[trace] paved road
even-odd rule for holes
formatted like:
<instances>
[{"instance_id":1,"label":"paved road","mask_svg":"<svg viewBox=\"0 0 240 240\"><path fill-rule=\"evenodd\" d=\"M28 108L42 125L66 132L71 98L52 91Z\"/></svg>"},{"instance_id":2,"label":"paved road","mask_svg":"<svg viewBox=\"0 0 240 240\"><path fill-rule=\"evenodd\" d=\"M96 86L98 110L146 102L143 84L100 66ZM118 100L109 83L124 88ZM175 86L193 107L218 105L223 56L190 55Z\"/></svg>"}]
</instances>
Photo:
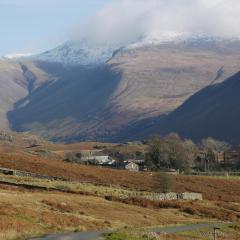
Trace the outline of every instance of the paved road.
<instances>
[{"instance_id":1,"label":"paved road","mask_svg":"<svg viewBox=\"0 0 240 240\"><path fill-rule=\"evenodd\" d=\"M34 240L96 240L101 239L101 236L105 233L103 232L82 232L82 233L60 234L55 234L47 236L47 237L31 239Z\"/></svg>"},{"instance_id":2,"label":"paved road","mask_svg":"<svg viewBox=\"0 0 240 240\"><path fill-rule=\"evenodd\" d=\"M67 234L55 234L47 236L47 237L31 239L34 240L96 240L101 239L101 236L107 232L102 232L98 231L100 232L86 232ZM165 227L152 229L148 229L148 231L159 233L162 232L170 233L174 233L188 231L192 231L205 228L213 228L222 225L221 223L209 223L207 224L196 224L181 226Z\"/></svg>"}]
</instances>

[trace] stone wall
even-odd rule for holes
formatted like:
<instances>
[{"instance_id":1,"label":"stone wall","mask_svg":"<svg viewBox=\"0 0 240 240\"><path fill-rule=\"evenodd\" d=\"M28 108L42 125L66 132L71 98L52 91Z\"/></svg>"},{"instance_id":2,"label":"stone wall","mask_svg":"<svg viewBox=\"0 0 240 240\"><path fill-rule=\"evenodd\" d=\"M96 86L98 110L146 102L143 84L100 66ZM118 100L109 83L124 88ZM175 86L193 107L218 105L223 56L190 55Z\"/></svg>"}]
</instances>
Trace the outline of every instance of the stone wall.
<instances>
[{"instance_id":1,"label":"stone wall","mask_svg":"<svg viewBox=\"0 0 240 240\"><path fill-rule=\"evenodd\" d=\"M27 172L23 171L10 169L6 168L0 168L0 173L7 175L10 175L24 177L29 177L41 179L54 180L67 180L63 178L62 177L48 176L47 176L34 173Z\"/></svg>"},{"instance_id":2,"label":"stone wall","mask_svg":"<svg viewBox=\"0 0 240 240\"><path fill-rule=\"evenodd\" d=\"M183 193L178 193L177 196L178 194L178 199L181 200L203 200L203 197L201 193L194 193L187 192Z\"/></svg>"},{"instance_id":3,"label":"stone wall","mask_svg":"<svg viewBox=\"0 0 240 240\"><path fill-rule=\"evenodd\" d=\"M188 192L182 193L177 193L171 192L169 193L155 193L143 195L139 196L137 193L136 197L139 197L155 201L174 200L203 200L203 198L202 194L198 193L192 193ZM60 180L65 181L66 179L61 177L49 176L41 175L39 174L22 171L5 168L0 168L0 173L8 175L18 176L25 177L29 177L41 179L54 180Z\"/></svg>"},{"instance_id":4,"label":"stone wall","mask_svg":"<svg viewBox=\"0 0 240 240\"><path fill-rule=\"evenodd\" d=\"M201 193L192 193L188 192L182 193L176 193L170 192L172 193L156 193L151 195L141 196L144 198L155 201L173 200L203 200L203 197Z\"/></svg>"},{"instance_id":5,"label":"stone wall","mask_svg":"<svg viewBox=\"0 0 240 240\"><path fill-rule=\"evenodd\" d=\"M149 195L144 196L142 197L150 200L162 201L167 200L176 200L178 199L177 194L178 193L174 193L173 192L169 193L159 193L159 194L157 193Z\"/></svg>"}]
</instances>

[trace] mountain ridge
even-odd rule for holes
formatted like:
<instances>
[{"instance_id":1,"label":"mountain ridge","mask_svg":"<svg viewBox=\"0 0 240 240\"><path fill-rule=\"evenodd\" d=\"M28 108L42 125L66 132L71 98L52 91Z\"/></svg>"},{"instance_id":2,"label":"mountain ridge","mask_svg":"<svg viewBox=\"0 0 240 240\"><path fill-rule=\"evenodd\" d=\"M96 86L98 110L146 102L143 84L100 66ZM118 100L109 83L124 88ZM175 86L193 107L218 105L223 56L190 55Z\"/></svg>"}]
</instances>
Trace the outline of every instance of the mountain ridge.
<instances>
[{"instance_id":1,"label":"mountain ridge","mask_svg":"<svg viewBox=\"0 0 240 240\"><path fill-rule=\"evenodd\" d=\"M190 35L185 33L171 33L167 34L161 38L151 38L144 36L135 41L126 44L102 43L91 43L86 40L77 41L69 40L58 46L54 48L38 54L26 55L13 57L13 59L18 60L22 60L26 59L29 60L38 61L53 62L60 63L66 66L74 66L81 65L85 66L98 65L103 64L110 60L116 53L123 51L127 51L132 49L148 47L152 47L156 46L174 44L188 44L197 45L212 44L210 45L218 44L223 42L234 43L239 42L238 38L227 39L218 37L215 37L203 34ZM7 59L9 57L4 57Z\"/></svg>"},{"instance_id":2,"label":"mountain ridge","mask_svg":"<svg viewBox=\"0 0 240 240\"><path fill-rule=\"evenodd\" d=\"M192 95L207 86L221 82L239 70L239 58L240 42L226 41L204 41L199 43L186 42L176 43L166 43L159 45L152 45L138 48L122 49L116 52L106 63L89 67L81 66L68 67L62 66L62 73L56 72L56 80L42 85L26 97L15 103L15 108L7 114L13 130L24 131L29 131L57 141L64 141L69 142L94 139L104 141L125 141L127 137L120 139L120 133L130 126L133 126L139 122L165 115L175 110ZM47 67L49 62L34 62L40 67ZM135 129L135 134L142 129Z\"/></svg>"},{"instance_id":3,"label":"mountain ridge","mask_svg":"<svg viewBox=\"0 0 240 240\"><path fill-rule=\"evenodd\" d=\"M223 82L218 84L206 87L191 97L180 107L168 116L159 127L159 129L166 129L162 132L166 132L170 129L179 133L185 137L190 137L195 140L199 140L210 136L234 144L238 144L240 140L240 132L238 126L240 118L240 106L239 108L240 100L239 94L240 88L240 70L236 74L227 79Z\"/></svg>"}]
</instances>

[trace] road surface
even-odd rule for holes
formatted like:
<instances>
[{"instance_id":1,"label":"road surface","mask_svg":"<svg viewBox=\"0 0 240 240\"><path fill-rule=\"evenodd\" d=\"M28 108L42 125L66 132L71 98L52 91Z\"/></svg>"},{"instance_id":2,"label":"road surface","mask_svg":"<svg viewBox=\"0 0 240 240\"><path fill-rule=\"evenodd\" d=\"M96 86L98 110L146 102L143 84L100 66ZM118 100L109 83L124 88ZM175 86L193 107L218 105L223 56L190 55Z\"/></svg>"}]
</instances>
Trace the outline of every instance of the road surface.
<instances>
[{"instance_id":1,"label":"road surface","mask_svg":"<svg viewBox=\"0 0 240 240\"><path fill-rule=\"evenodd\" d=\"M101 239L101 236L106 232L95 231L97 232L83 232L79 233L63 234L55 234L51 235L41 238L35 238L31 240L96 240Z\"/></svg>"},{"instance_id":2,"label":"road surface","mask_svg":"<svg viewBox=\"0 0 240 240\"><path fill-rule=\"evenodd\" d=\"M40 238L35 238L31 240L96 240L101 239L102 235L108 232L99 231L95 231L97 232L86 232L66 234L55 234ZM174 233L188 231L192 231L201 229L206 228L211 228L218 227L223 224L219 223L208 223L206 224L196 224L181 226L164 227L160 228L148 229L147 231L159 233L161 232L170 233Z\"/></svg>"}]
</instances>

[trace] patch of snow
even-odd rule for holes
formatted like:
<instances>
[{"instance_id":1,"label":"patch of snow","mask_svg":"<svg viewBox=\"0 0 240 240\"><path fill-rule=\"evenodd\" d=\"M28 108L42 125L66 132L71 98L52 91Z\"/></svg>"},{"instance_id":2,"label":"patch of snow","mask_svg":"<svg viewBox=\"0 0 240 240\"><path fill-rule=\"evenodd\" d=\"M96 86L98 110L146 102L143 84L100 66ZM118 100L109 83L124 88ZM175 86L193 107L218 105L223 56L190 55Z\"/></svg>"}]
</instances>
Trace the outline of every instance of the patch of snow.
<instances>
[{"instance_id":1,"label":"patch of snow","mask_svg":"<svg viewBox=\"0 0 240 240\"><path fill-rule=\"evenodd\" d=\"M113 53L116 49L118 47L112 46L89 46L88 44L84 43L80 43L69 41L59 46L54 49L50 50L34 56L31 57L36 60L55 62L60 63L61 63L65 65L81 65L85 66L92 65L98 65L104 63L111 58Z\"/></svg>"},{"instance_id":2,"label":"patch of snow","mask_svg":"<svg viewBox=\"0 0 240 240\"><path fill-rule=\"evenodd\" d=\"M229 41L238 41L240 40L236 38L234 39L225 39L218 37L211 36L204 34L197 34L193 35L186 32L183 33L169 32L161 36L161 38L157 37L149 37L151 36L141 38L140 40L127 46L127 49L138 48L153 45L160 45L166 43L180 43L185 42L192 43L208 43L212 42Z\"/></svg>"},{"instance_id":3,"label":"patch of snow","mask_svg":"<svg viewBox=\"0 0 240 240\"><path fill-rule=\"evenodd\" d=\"M99 65L103 64L120 52L128 51L130 49L145 47L145 46L160 45L166 43L175 43L188 42L192 44L196 44L220 41L225 40L220 38L209 36L203 34L199 34L191 35L187 33L181 33L169 32L165 34L160 38L152 36L153 37L148 36L148 37L143 36L136 41L125 46L107 45L91 45L84 41L79 42L69 41L51 50L32 56L26 58L28 59L37 60L60 63L66 66L70 66L79 65L86 66ZM231 39L234 40L240 40L238 39Z\"/></svg>"}]
</instances>

